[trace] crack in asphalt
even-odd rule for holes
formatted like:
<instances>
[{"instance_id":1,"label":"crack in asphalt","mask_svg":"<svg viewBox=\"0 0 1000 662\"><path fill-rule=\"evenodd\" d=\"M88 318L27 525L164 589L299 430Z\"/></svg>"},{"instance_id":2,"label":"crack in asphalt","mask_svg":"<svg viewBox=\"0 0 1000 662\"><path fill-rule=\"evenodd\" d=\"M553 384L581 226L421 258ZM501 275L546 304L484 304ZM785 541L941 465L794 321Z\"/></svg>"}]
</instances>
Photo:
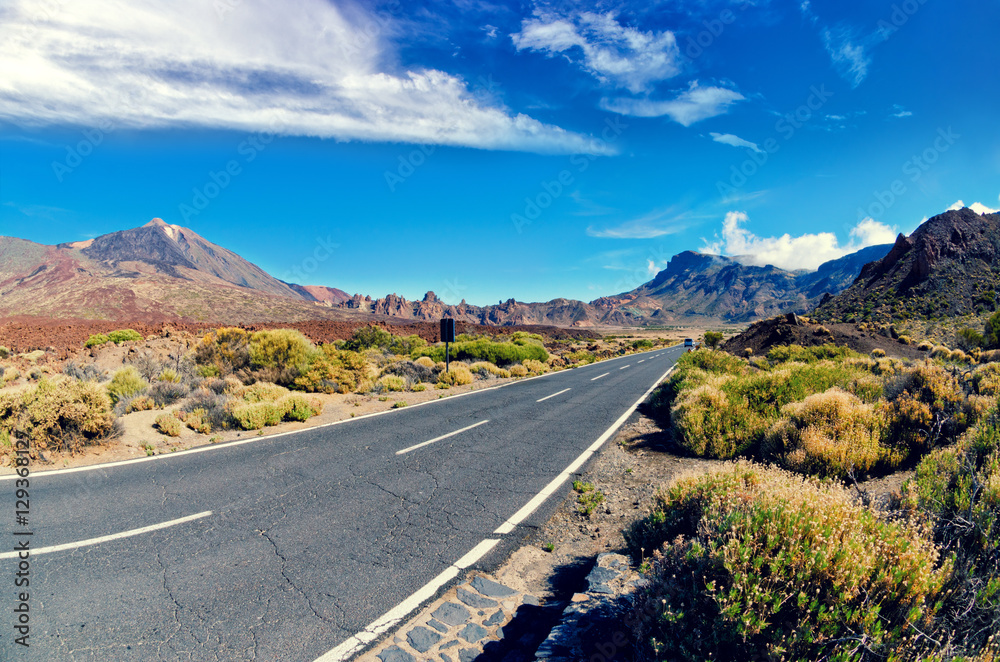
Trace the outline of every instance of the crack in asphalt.
<instances>
[{"instance_id":1,"label":"crack in asphalt","mask_svg":"<svg viewBox=\"0 0 1000 662\"><path fill-rule=\"evenodd\" d=\"M280 551L277 544L268 534L268 530L257 529L257 533L268 541L272 545L275 554L281 563L281 574L290 587L302 596L305 600L310 610L316 618L325 623L336 625L336 623L319 613L313 604L310 596L293 581L286 572L287 559Z\"/></svg>"}]
</instances>

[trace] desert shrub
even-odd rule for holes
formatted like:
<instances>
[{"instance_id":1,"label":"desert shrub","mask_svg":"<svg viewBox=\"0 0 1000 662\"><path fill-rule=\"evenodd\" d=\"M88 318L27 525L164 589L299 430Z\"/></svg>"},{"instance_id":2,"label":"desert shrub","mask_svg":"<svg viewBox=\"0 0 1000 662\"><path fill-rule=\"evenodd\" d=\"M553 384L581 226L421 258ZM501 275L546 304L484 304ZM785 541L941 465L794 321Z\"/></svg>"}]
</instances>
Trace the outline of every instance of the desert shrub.
<instances>
[{"instance_id":1,"label":"desert shrub","mask_svg":"<svg viewBox=\"0 0 1000 662\"><path fill-rule=\"evenodd\" d=\"M3 383L5 384L8 382L15 381L21 377L20 373L17 369L12 367L9 367L4 370L3 375Z\"/></svg>"},{"instance_id":2,"label":"desert shrub","mask_svg":"<svg viewBox=\"0 0 1000 662\"><path fill-rule=\"evenodd\" d=\"M526 359L521 364L532 374L538 375L548 372L548 366L542 362L530 359Z\"/></svg>"},{"instance_id":3,"label":"desert shrub","mask_svg":"<svg viewBox=\"0 0 1000 662\"><path fill-rule=\"evenodd\" d=\"M505 378L510 376L510 371L506 369L498 367L488 362L476 362L470 366L470 371L483 378Z\"/></svg>"},{"instance_id":4,"label":"desert shrub","mask_svg":"<svg viewBox=\"0 0 1000 662\"><path fill-rule=\"evenodd\" d=\"M83 446L99 443L116 432L112 403L105 389L94 383L58 377L54 379L43 379L35 386L18 392L0 394L0 429L10 435L28 439L30 443L42 450L59 449L75 452Z\"/></svg>"},{"instance_id":5,"label":"desert shrub","mask_svg":"<svg viewBox=\"0 0 1000 662\"><path fill-rule=\"evenodd\" d=\"M192 425L191 421L195 422L193 429L206 432L223 430L232 427L232 419L230 415L229 407L231 398L227 395L221 395L205 389L196 389L182 404L178 411L188 425Z\"/></svg>"},{"instance_id":6,"label":"desert shrub","mask_svg":"<svg viewBox=\"0 0 1000 662\"><path fill-rule=\"evenodd\" d=\"M723 339L723 335L721 332L707 331L704 335L704 342L707 347L712 350L716 349ZM652 346L651 342L650 346Z\"/></svg>"},{"instance_id":7,"label":"desert shrub","mask_svg":"<svg viewBox=\"0 0 1000 662\"><path fill-rule=\"evenodd\" d=\"M108 335L104 334L92 334L84 344L85 348L91 348L103 345L110 342Z\"/></svg>"},{"instance_id":8,"label":"desert shrub","mask_svg":"<svg viewBox=\"0 0 1000 662\"><path fill-rule=\"evenodd\" d=\"M81 366L71 360L63 366L63 374L75 379L82 381L101 381L104 377L104 372L93 364L88 364Z\"/></svg>"},{"instance_id":9,"label":"desert shrub","mask_svg":"<svg viewBox=\"0 0 1000 662\"><path fill-rule=\"evenodd\" d=\"M411 390L415 392L422 392L426 390L427 388L427 384L423 383L418 383L413 386Z\"/></svg>"},{"instance_id":10,"label":"desert shrub","mask_svg":"<svg viewBox=\"0 0 1000 662\"><path fill-rule=\"evenodd\" d=\"M4 346L0 346L0 359L6 359L10 357L12 351L8 347Z\"/></svg>"},{"instance_id":11,"label":"desert shrub","mask_svg":"<svg viewBox=\"0 0 1000 662\"><path fill-rule=\"evenodd\" d=\"M113 330L108 335L109 341L117 344L121 344L125 342L132 342L144 340L143 336L133 329Z\"/></svg>"},{"instance_id":12,"label":"desert shrub","mask_svg":"<svg viewBox=\"0 0 1000 662\"><path fill-rule=\"evenodd\" d=\"M917 345L917 349L921 351L929 351L933 349L934 345L927 341L922 341Z\"/></svg>"},{"instance_id":13,"label":"desert shrub","mask_svg":"<svg viewBox=\"0 0 1000 662\"><path fill-rule=\"evenodd\" d=\"M782 407L781 412L785 418L771 427L764 443L763 455L777 460L780 465L798 472L812 475L846 477L856 471L860 474L866 474L879 463L888 460L887 450L880 443L886 424L884 417L871 405L863 403L856 396L834 387L824 392L808 396L801 402L792 403Z\"/></svg>"},{"instance_id":14,"label":"desert shrub","mask_svg":"<svg viewBox=\"0 0 1000 662\"><path fill-rule=\"evenodd\" d=\"M941 345L937 345L932 349L930 354L931 358L935 358L945 360L949 358L951 350L945 346Z\"/></svg>"},{"instance_id":15,"label":"desert shrub","mask_svg":"<svg viewBox=\"0 0 1000 662\"><path fill-rule=\"evenodd\" d=\"M876 348L871 351L871 356L874 358L883 358L886 356L886 352L880 348Z\"/></svg>"},{"instance_id":16,"label":"desert shrub","mask_svg":"<svg viewBox=\"0 0 1000 662\"><path fill-rule=\"evenodd\" d=\"M673 403L670 414L679 445L691 453L714 458L729 459L749 451L759 442L768 426L768 420L748 406L744 400L729 397L721 388L721 380L716 379L713 383L706 383L682 393Z\"/></svg>"},{"instance_id":17,"label":"desert shrub","mask_svg":"<svg viewBox=\"0 0 1000 662\"><path fill-rule=\"evenodd\" d=\"M218 395L222 394L226 391L227 385L227 381L216 376L208 377L201 381L198 386L203 389L208 390ZM245 387L241 381L238 390L242 390Z\"/></svg>"},{"instance_id":18,"label":"desert shrub","mask_svg":"<svg viewBox=\"0 0 1000 662\"><path fill-rule=\"evenodd\" d=\"M920 634L930 621L950 570L947 563L939 567L939 551L916 528L883 519L874 511L856 503L844 488L808 482L782 471L740 464L713 474L679 481L655 497L653 512L626 533L626 542L637 561L653 554L647 571L648 583L638 591L634 604L633 633L642 658L661 660L756 659L817 660L858 660L859 645L881 658Z\"/></svg>"},{"instance_id":19,"label":"desert shrub","mask_svg":"<svg viewBox=\"0 0 1000 662\"><path fill-rule=\"evenodd\" d=\"M285 413L280 405L274 402L258 402L241 404L232 408L232 416L240 427L245 430L254 430L279 424Z\"/></svg>"},{"instance_id":20,"label":"desert shrub","mask_svg":"<svg viewBox=\"0 0 1000 662\"><path fill-rule=\"evenodd\" d=\"M292 329L259 330L250 336L248 347L250 362L256 376L260 379L284 385L290 385L309 368L310 363L316 356L316 351L313 345L301 332Z\"/></svg>"},{"instance_id":21,"label":"desert shrub","mask_svg":"<svg viewBox=\"0 0 1000 662\"><path fill-rule=\"evenodd\" d=\"M331 344L322 345L313 358L306 372L294 382L295 388L311 392L335 393L366 392L371 389L373 381L377 372L363 354L348 350L340 350Z\"/></svg>"},{"instance_id":22,"label":"desert shrub","mask_svg":"<svg viewBox=\"0 0 1000 662\"><path fill-rule=\"evenodd\" d=\"M512 365L509 369L510 375L513 377L524 377L528 375L528 370L525 366L517 364L518 365Z\"/></svg>"},{"instance_id":23,"label":"desert shrub","mask_svg":"<svg viewBox=\"0 0 1000 662\"><path fill-rule=\"evenodd\" d=\"M156 378L157 381L162 382L168 382L178 384L182 382L182 376L175 370L171 368L166 368L161 370Z\"/></svg>"},{"instance_id":24,"label":"desert shrub","mask_svg":"<svg viewBox=\"0 0 1000 662\"><path fill-rule=\"evenodd\" d=\"M385 391L395 392L404 391L406 387L406 380L402 377L395 375L385 375L378 379L378 383L382 385Z\"/></svg>"},{"instance_id":25,"label":"desert shrub","mask_svg":"<svg viewBox=\"0 0 1000 662\"><path fill-rule=\"evenodd\" d=\"M848 347L828 343L820 346L803 347L798 345L777 346L768 351L767 358L773 363L781 363L792 362L809 363L826 360L847 358L860 356Z\"/></svg>"},{"instance_id":26,"label":"desert shrub","mask_svg":"<svg viewBox=\"0 0 1000 662\"><path fill-rule=\"evenodd\" d=\"M640 339L633 342L631 346L633 350L638 352L651 349L656 345L652 340L646 339Z\"/></svg>"},{"instance_id":27,"label":"desert shrub","mask_svg":"<svg viewBox=\"0 0 1000 662\"><path fill-rule=\"evenodd\" d=\"M518 342L495 342L485 338L462 342L456 342L451 345L451 358L457 360L480 361L486 361L498 366L506 366L523 362L528 359L543 362L547 361L549 356L545 348L533 338L524 337ZM421 348L414 353L414 357L427 356L436 361L443 361L445 357L445 346L442 344Z\"/></svg>"},{"instance_id":28,"label":"desert shrub","mask_svg":"<svg viewBox=\"0 0 1000 662\"><path fill-rule=\"evenodd\" d=\"M163 413L157 416L155 420L155 427L159 429L162 433L171 437L178 437L181 433L181 423L176 417L170 414Z\"/></svg>"},{"instance_id":29,"label":"desert shrub","mask_svg":"<svg viewBox=\"0 0 1000 662\"><path fill-rule=\"evenodd\" d=\"M211 369L215 376L225 377L248 369L250 365L249 344L249 333L242 328L226 327L207 333L194 348L194 356L196 365L203 370L207 368Z\"/></svg>"},{"instance_id":30,"label":"desert shrub","mask_svg":"<svg viewBox=\"0 0 1000 662\"><path fill-rule=\"evenodd\" d=\"M435 361L428 356L422 356L413 361L417 364L427 368L432 369L435 367Z\"/></svg>"},{"instance_id":31,"label":"desert shrub","mask_svg":"<svg viewBox=\"0 0 1000 662\"><path fill-rule=\"evenodd\" d=\"M153 381L161 371L162 367L159 361L152 353L147 351L133 359L130 363L139 372L142 377L148 381Z\"/></svg>"},{"instance_id":32,"label":"desert shrub","mask_svg":"<svg viewBox=\"0 0 1000 662\"><path fill-rule=\"evenodd\" d=\"M116 371L107 387L108 393L113 403L117 403L120 399L138 395L148 392L149 384L134 367L128 366Z\"/></svg>"},{"instance_id":33,"label":"desert shrub","mask_svg":"<svg viewBox=\"0 0 1000 662\"><path fill-rule=\"evenodd\" d=\"M238 396L247 403L272 402L280 400L289 394L288 389L272 383L262 382L258 382L245 387L239 391Z\"/></svg>"},{"instance_id":34,"label":"desert shrub","mask_svg":"<svg viewBox=\"0 0 1000 662\"><path fill-rule=\"evenodd\" d=\"M912 345L913 343L912 338L907 335L900 335L898 340L901 344L908 345Z\"/></svg>"},{"instance_id":35,"label":"desert shrub","mask_svg":"<svg viewBox=\"0 0 1000 662\"><path fill-rule=\"evenodd\" d=\"M157 406L155 400L147 394L135 396L129 400L125 413L129 413L141 411L148 411L156 408Z\"/></svg>"},{"instance_id":36,"label":"desert shrub","mask_svg":"<svg viewBox=\"0 0 1000 662\"><path fill-rule=\"evenodd\" d=\"M972 383L977 393L981 395L994 396L1000 396L1000 364L994 363L988 363L975 369L971 376Z\"/></svg>"},{"instance_id":37,"label":"desert shrub","mask_svg":"<svg viewBox=\"0 0 1000 662\"><path fill-rule=\"evenodd\" d=\"M322 410L321 404L315 399L310 400L303 396L298 394L290 394L277 403L284 413L283 417L285 420L298 421L305 421L314 416L318 415Z\"/></svg>"},{"instance_id":38,"label":"desert shrub","mask_svg":"<svg viewBox=\"0 0 1000 662\"><path fill-rule=\"evenodd\" d=\"M584 365L593 363L597 360L595 355L591 352L586 350L581 350L569 353L565 355L566 360L571 363L585 364Z\"/></svg>"},{"instance_id":39,"label":"desert shrub","mask_svg":"<svg viewBox=\"0 0 1000 662\"><path fill-rule=\"evenodd\" d=\"M168 381L158 381L151 386L149 390L149 395L156 404L157 407L163 407L171 405L181 400L187 395L189 391L188 387L182 384Z\"/></svg>"},{"instance_id":40,"label":"desert shrub","mask_svg":"<svg viewBox=\"0 0 1000 662\"><path fill-rule=\"evenodd\" d=\"M929 517L935 539L942 549L954 554L955 571L951 578L936 630L972 653L983 650L1000 629L1000 419L995 411L987 416L956 445L935 451L923 459L916 469L914 477L904 485L902 503L917 517Z\"/></svg>"},{"instance_id":41,"label":"desert shrub","mask_svg":"<svg viewBox=\"0 0 1000 662\"><path fill-rule=\"evenodd\" d=\"M459 366L457 367L453 366L450 371L442 372L438 375L438 379L439 383L454 386L464 385L473 383L474 377L467 367Z\"/></svg>"},{"instance_id":42,"label":"desert shrub","mask_svg":"<svg viewBox=\"0 0 1000 662\"><path fill-rule=\"evenodd\" d=\"M430 382L435 376L435 372L433 368L433 363L429 366L424 363L416 362L406 360L396 362L387 367L383 372L384 375L393 375L403 379L410 385L422 382Z\"/></svg>"},{"instance_id":43,"label":"desert shrub","mask_svg":"<svg viewBox=\"0 0 1000 662\"><path fill-rule=\"evenodd\" d=\"M955 349L950 352L948 356L948 360L955 362L964 363L968 363L970 358L965 352L960 349Z\"/></svg>"}]
</instances>

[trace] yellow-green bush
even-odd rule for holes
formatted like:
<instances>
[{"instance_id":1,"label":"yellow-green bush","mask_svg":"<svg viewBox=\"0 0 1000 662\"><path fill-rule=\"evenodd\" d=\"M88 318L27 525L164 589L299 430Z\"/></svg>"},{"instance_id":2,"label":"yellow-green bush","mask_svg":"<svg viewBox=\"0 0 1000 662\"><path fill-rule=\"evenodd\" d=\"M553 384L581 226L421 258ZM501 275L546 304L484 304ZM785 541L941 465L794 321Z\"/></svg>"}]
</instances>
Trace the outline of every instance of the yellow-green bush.
<instances>
[{"instance_id":1,"label":"yellow-green bush","mask_svg":"<svg viewBox=\"0 0 1000 662\"><path fill-rule=\"evenodd\" d=\"M446 372L441 372L438 377L439 383L454 386L464 385L473 383L474 377L470 370L466 367L458 366L460 367L452 367L450 371Z\"/></svg>"},{"instance_id":2,"label":"yellow-green bush","mask_svg":"<svg viewBox=\"0 0 1000 662\"><path fill-rule=\"evenodd\" d=\"M871 356L874 358L883 358L886 356L886 352L880 348L876 348L871 351Z\"/></svg>"},{"instance_id":3,"label":"yellow-green bush","mask_svg":"<svg viewBox=\"0 0 1000 662\"><path fill-rule=\"evenodd\" d=\"M425 367L433 369L436 365L434 360L427 356L421 356L415 360L415 363Z\"/></svg>"},{"instance_id":4,"label":"yellow-green bush","mask_svg":"<svg viewBox=\"0 0 1000 662\"><path fill-rule=\"evenodd\" d=\"M948 561L941 564L938 550L919 529L883 519L878 513L858 504L844 488L810 482L782 471L741 464L708 475L682 480L657 494L652 513L626 533L626 540L636 561L653 556L647 570L648 583L639 590L634 602L633 635L642 659L671 660L854 660L861 640L873 655L885 658L927 629L951 571Z\"/></svg>"},{"instance_id":5,"label":"yellow-green bush","mask_svg":"<svg viewBox=\"0 0 1000 662\"><path fill-rule=\"evenodd\" d=\"M522 364L531 374L538 375L548 372L548 366L540 361L529 359L523 360Z\"/></svg>"},{"instance_id":6,"label":"yellow-green bush","mask_svg":"<svg viewBox=\"0 0 1000 662\"><path fill-rule=\"evenodd\" d=\"M946 360L949 358L951 351L948 347L942 345L938 345L933 347L930 354L931 358L936 358Z\"/></svg>"},{"instance_id":7,"label":"yellow-green bush","mask_svg":"<svg viewBox=\"0 0 1000 662\"><path fill-rule=\"evenodd\" d=\"M155 425L162 433L172 437L178 437L181 433L181 423L176 417L170 414L163 413L157 416L155 420Z\"/></svg>"},{"instance_id":8,"label":"yellow-green bush","mask_svg":"<svg viewBox=\"0 0 1000 662\"><path fill-rule=\"evenodd\" d=\"M280 405L274 402L258 402L237 405L232 408L231 415L241 428L245 430L254 430L279 424L285 413Z\"/></svg>"},{"instance_id":9,"label":"yellow-green bush","mask_svg":"<svg viewBox=\"0 0 1000 662\"><path fill-rule=\"evenodd\" d=\"M211 368L215 375L225 377L249 368L250 362L248 347L250 335L245 329L228 327L215 330L204 335L194 350L195 361L201 368Z\"/></svg>"},{"instance_id":10,"label":"yellow-green bush","mask_svg":"<svg viewBox=\"0 0 1000 662\"><path fill-rule=\"evenodd\" d=\"M264 382L258 382L243 388L238 392L238 396L247 403L274 402L283 398L289 394L288 389L272 383Z\"/></svg>"},{"instance_id":11,"label":"yellow-green bush","mask_svg":"<svg viewBox=\"0 0 1000 662\"><path fill-rule=\"evenodd\" d=\"M162 370L157 378L157 381L172 383L182 383L182 376L175 370L167 367L166 369Z\"/></svg>"},{"instance_id":12,"label":"yellow-green bush","mask_svg":"<svg viewBox=\"0 0 1000 662\"><path fill-rule=\"evenodd\" d=\"M145 393L149 390L149 384L139 373L137 369L131 366L128 366L116 371L107 387L108 394L114 404L123 399Z\"/></svg>"},{"instance_id":13,"label":"yellow-green bush","mask_svg":"<svg viewBox=\"0 0 1000 662\"><path fill-rule=\"evenodd\" d=\"M296 388L312 392L335 393L366 392L371 389L378 370L360 353L347 350L339 350L332 344L322 345L319 352L315 354L306 372L294 382Z\"/></svg>"},{"instance_id":14,"label":"yellow-green bush","mask_svg":"<svg viewBox=\"0 0 1000 662\"><path fill-rule=\"evenodd\" d=\"M1000 363L987 363L975 369L971 376L974 387L979 395L996 396L1000 396Z\"/></svg>"},{"instance_id":15,"label":"yellow-green bush","mask_svg":"<svg viewBox=\"0 0 1000 662\"><path fill-rule=\"evenodd\" d=\"M929 351L933 349L934 345L927 341L922 341L917 345L917 349L921 351Z\"/></svg>"},{"instance_id":16,"label":"yellow-green bush","mask_svg":"<svg viewBox=\"0 0 1000 662\"><path fill-rule=\"evenodd\" d=\"M396 392L404 391L406 387L406 382L404 378L394 375L383 375L378 381L382 386L385 391Z\"/></svg>"},{"instance_id":17,"label":"yellow-green bush","mask_svg":"<svg viewBox=\"0 0 1000 662\"><path fill-rule=\"evenodd\" d=\"M801 473L823 476L845 477L855 471L860 475L866 474L878 464L889 460L888 451L880 443L887 425L885 418L873 405L863 403L858 397L834 387L824 392L808 396L803 401L782 406L781 412L785 418L771 427L764 443L764 455L775 457L780 465Z\"/></svg>"},{"instance_id":18,"label":"yellow-green bush","mask_svg":"<svg viewBox=\"0 0 1000 662\"><path fill-rule=\"evenodd\" d=\"M307 371L311 363L318 356L315 347L301 332L291 329L259 330L249 337L248 350L251 365L261 378L280 384L290 384Z\"/></svg>"},{"instance_id":19,"label":"yellow-green bush","mask_svg":"<svg viewBox=\"0 0 1000 662\"><path fill-rule=\"evenodd\" d=\"M152 398L147 395L142 395L132 398L129 402L127 411L124 413L128 413L151 410L156 408L156 403Z\"/></svg>"},{"instance_id":20,"label":"yellow-green bush","mask_svg":"<svg viewBox=\"0 0 1000 662\"><path fill-rule=\"evenodd\" d=\"M509 369L510 375L513 377L526 377L529 373L528 369L524 366L519 364L514 364Z\"/></svg>"},{"instance_id":21,"label":"yellow-green bush","mask_svg":"<svg viewBox=\"0 0 1000 662\"><path fill-rule=\"evenodd\" d=\"M111 401L105 389L92 382L84 382L63 377L50 379L43 378L36 386L15 392L0 393L0 429L11 435L26 438L36 447L43 450L56 449L75 451L86 445L99 443L113 433L115 421Z\"/></svg>"},{"instance_id":22,"label":"yellow-green bush","mask_svg":"<svg viewBox=\"0 0 1000 662\"><path fill-rule=\"evenodd\" d=\"M322 406L316 398L308 399L302 395L292 394L280 400L278 404L284 412L283 417L285 420L298 421L305 421L312 417L317 415L322 412Z\"/></svg>"}]
</instances>

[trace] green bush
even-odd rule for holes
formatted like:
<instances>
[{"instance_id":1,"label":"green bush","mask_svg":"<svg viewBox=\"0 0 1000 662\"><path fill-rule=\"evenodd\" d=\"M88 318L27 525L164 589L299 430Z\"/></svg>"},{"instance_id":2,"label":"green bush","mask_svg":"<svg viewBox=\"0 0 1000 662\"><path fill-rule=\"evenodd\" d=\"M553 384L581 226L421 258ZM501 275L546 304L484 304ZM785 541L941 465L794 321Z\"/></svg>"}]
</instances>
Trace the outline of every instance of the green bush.
<instances>
[{"instance_id":1,"label":"green bush","mask_svg":"<svg viewBox=\"0 0 1000 662\"><path fill-rule=\"evenodd\" d=\"M121 344L125 342L131 342L144 340L143 336L135 330L129 329L111 331L108 335L109 341L117 344Z\"/></svg>"},{"instance_id":2,"label":"green bush","mask_svg":"<svg viewBox=\"0 0 1000 662\"><path fill-rule=\"evenodd\" d=\"M808 482L782 471L742 464L708 475L680 481L657 495L652 513L626 533L626 542L637 561L653 556L646 565L649 583L639 590L634 605L633 632L642 657L659 660L757 659L816 660L854 660L861 644L877 657L888 656L929 625L951 568L947 562L940 566L938 549L915 528L881 518L877 513L856 503L844 488Z\"/></svg>"},{"instance_id":3,"label":"green bush","mask_svg":"<svg viewBox=\"0 0 1000 662\"><path fill-rule=\"evenodd\" d=\"M258 382L240 389L237 393L238 397L248 403L275 402L287 396L289 393L288 389L272 383L264 382Z\"/></svg>"},{"instance_id":4,"label":"green bush","mask_svg":"<svg viewBox=\"0 0 1000 662\"><path fill-rule=\"evenodd\" d=\"M285 413L279 404L272 402L259 402L236 405L232 408L231 415L240 427L245 430L255 430L280 423Z\"/></svg>"},{"instance_id":5,"label":"green bush","mask_svg":"<svg viewBox=\"0 0 1000 662\"><path fill-rule=\"evenodd\" d=\"M248 347L249 343L249 335L246 330L234 327L225 327L208 333L204 336L194 350L195 361L202 376L226 377L249 368L250 360Z\"/></svg>"},{"instance_id":6,"label":"green bush","mask_svg":"<svg viewBox=\"0 0 1000 662\"><path fill-rule=\"evenodd\" d=\"M315 354L304 374L294 380L294 386L299 389L311 392L337 393L364 392L371 388L371 383L377 372L361 353L349 350L340 350L331 344L321 345L319 352Z\"/></svg>"},{"instance_id":7,"label":"green bush","mask_svg":"<svg viewBox=\"0 0 1000 662\"><path fill-rule=\"evenodd\" d=\"M84 346L87 348L90 348L103 345L111 341L110 340L109 336L105 334L94 334L89 337Z\"/></svg>"},{"instance_id":8,"label":"green bush","mask_svg":"<svg viewBox=\"0 0 1000 662\"><path fill-rule=\"evenodd\" d=\"M165 413L157 416L155 420L155 425L162 433L172 437L178 437L181 433L181 423L174 415Z\"/></svg>"},{"instance_id":9,"label":"green bush","mask_svg":"<svg viewBox=\"0 0 1000 662\"><path fill-rule=\"evenodd\" d=\"M704 335L704 342L707 347L711 349L716 349L723 339L723 335L721 332L707 331Z\"/></svg>"},{"instance_id":10,"label":"green bush","mask_svg":"<svg viewBox=\"0 0 1000 662\"><path fill-rule=\"evenodd\" d=\"M284 415L284 419L294 421L305 421L312 417L321 413L322 408L318 402L308 400L303 396L297 394L293 394L286 397L279 402L281 409L285 411Z\"/></svg>"},{"instance_id":11,"label":"green bush","mask_svg":"<svg viewBox=\"0 0 1000 662\"><path fill-rule=\"evenodd\" d=\"M136 368L129 366L116 371L107 387L108 393L111 399L112 403L116 404L123 399L146 393L149 388L149 383L141 376Z\"/></svg>"},{"instance_id":12,"label":"green bush","mask_svg":"<svg viewBox=\"0 0 1000 662\"><path fill-rule=\"evenodd\" d=\"M0 346L0 359L5 359L9 358L11 354L11 350L5 346Z\"/></svg>"},{"instance_id":13,"label":"green bush","mask_svg":"<svg viewBox=\"0 0 1000 662\"><path fill-rule=\"evenodd\" d=\"M518 342L495 342L484 338L463 342L457 342L451 345L451 360L486 361L501 367L518 364L528 359L543 362L548 361L549 355L545 348L532 338L524 337ZM417 359L421 356L426 356L437 362L445 360L445 346L441 344L422 348L413 353L413 358Z\"/></svg>"},{"instance_id":14,"label":"green bush","mask_svg":"<svg viewBox=\"0 0 1000 662\"><path fill-rule=\"evenodd\" d=\"M34 446L42 450L57 449L75 452L83 446L98 443L115 432L115 419L110 399L105 389L94 383L58 377L52 380L43 378L36 386L22 391L0 393L0 430L10 435L26 438Z\"/></svg>"},{"instance_id":15,"label":"green bush","mask_svg":"<svg viewBox=\"0 0 1000 662\"><path fill-rule=\"evenodd\" d=\"M956 445L935 451L923 459L917 468L914 477L903 485L903 505L916 514L929 516L936 542L943 548L954 552L956 569L949 586L938 629L953 641L973 651L980 650L988 645L990 635L1000 632L1000 417L994 410Z\"/></svg>"},{"instance_id":16,"label":"green bush","mask_svg":"<svg viewBox=\"0 0 1000 662\"><path fill-rule=\"evenodd\" d=\"M306 372L317 355L315 347L301 332L291 329L260 330L250 336L248 347L250 362L259 378L279 384L289 385Z\"/></svg>"}]
</instances>

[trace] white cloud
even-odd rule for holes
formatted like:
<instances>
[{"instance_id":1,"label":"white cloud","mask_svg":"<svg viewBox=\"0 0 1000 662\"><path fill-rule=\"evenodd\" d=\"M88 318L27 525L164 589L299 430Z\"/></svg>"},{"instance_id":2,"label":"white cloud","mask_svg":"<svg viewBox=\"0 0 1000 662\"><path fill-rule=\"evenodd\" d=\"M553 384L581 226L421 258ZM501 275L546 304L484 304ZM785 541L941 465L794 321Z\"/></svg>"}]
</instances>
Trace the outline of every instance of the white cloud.
<instances>
[{"instance_id":1,"label":"white cloud","mask_svg":"<svg viewBox=\"0 0 1000 662\"><path fill-rule=\"evenodd\" d=\"M898 104L894 104L890 116L892 118L904 118L913 116L913 113L902 106Z\"/></svg>"},{"instance_id":2,"label":"white cloud","mask_svg":"<svg viewBox=\"0 0 1000 662\"><path fill-rule=\"evenodd\" d=\"M833 29L824 28L821 32L823 43L838 73L855 88L866 78L871 61L871 57L867 55L864 44L859 42L858 38L853 31L844 27L838 27Z\"/></svg>"},{"instance_id":3,"label":"white cloud","mask_svg":"<svg viewBox=\"0 0 1000 662\"><path fill-rule=\"evenodd\" d=\"M731 105L746 98L741 94L731 89L718 87L701 87L696 79L690 83L689 88L673 99L664 101L623 98L602 100L601 107L605 110L635 117L656 117L667 116L676 122L686 127L700 121L726 113Z\"/></svg>"},{"instance_id":4,"label":"white cloud","mask_svg":"<svg viewBox=\"0 0 1000 662\"><path fill-rule=\"evenodd\" d=\"M511 36L517 50L533 50L551 55L564 54L578 47L583 56L580 66L601 81L637 93L649 91L654 84L677 75L680 71L680 54L674 34L669 31L658 32L650 31L645 32L620 24L611 12L603 14L584 12L573 18L564 18L548 13L542 13L522 22L521 31Z\"/></svg>"},{"instance_id":5,"label":"white cloud","mask_svg":"<svg viewBox=\"0 0 1000 662\"><path fill-rule=\"evenodd\" d=\"M948 210L959 210L967 206L976 213L982 215L998 213L1000 210L991 208L984 205L982 203L976 202L970 205L966 205L961 199L948 208Z\"/></svg>"},{"instance_id":6,"label":"white cloud","mask_svg":"<svg viewBox=\"0 0 1000 662\"><path fill-rule=\"evenodd\" d=\"M741 147L748 148L756 152L761 153L762 151L757 144L743 139L733 134L722 134L714 132L710 132L710 135L715 142L736 147Z\"/></svg>"},{"instance_id":7,"label":"white cloud","mask_svg":"<svg viewBox=\"0 0 1000 662\"><path fill-rule=\"evenodd\" d=\"M678 212L673 208L669 208L655 211L613 227L599 229L592 226L587 229L588 236L602 238L625 239L648 239L677 233L684 230L690 217L687 212Z\"/></svg>"},{"instance_id":8,"label":"white cloud","mask_svg":"<svg viewBox=\"0 0 1000 662\"><path fill-rule=\"evenodd\" d=\"M388 39L396 29L390 16L339 8L323 0L212 2L197 0L145 3L110 0L64 3L55 10L27 0L15 0L0 12L0 69L0 119L23 125L63 124L93 126L109 121L115 127L148 128L193 126L353 140L407 142L560 153L609 152L599 141L552 126L475 97L461 78L435 69L395 70L388 64L396 60Z\"/></svg>"},{"instance_id":9,"label":"white cloud","mask_svg":"<svg viewBox=\"0 0 1000 662\"><path fill-rule=\"evenodd\" d=\"M794 237L788 234L777 237L758 237L742 225L749 221L747 213L734 211L726 214L723 225L721 238L717 235L712 242L704 240L702 252L739 257L741 262L759 266L770 265L789 270L805 269L814 270L827 261L841 257L872 245L893 243L896 236L896 229L877 222L870 218L862 220L850 232L850 240L845 246L840 244L835 234L828 232L808 233Z\"/></svg>"}]
</instances>

